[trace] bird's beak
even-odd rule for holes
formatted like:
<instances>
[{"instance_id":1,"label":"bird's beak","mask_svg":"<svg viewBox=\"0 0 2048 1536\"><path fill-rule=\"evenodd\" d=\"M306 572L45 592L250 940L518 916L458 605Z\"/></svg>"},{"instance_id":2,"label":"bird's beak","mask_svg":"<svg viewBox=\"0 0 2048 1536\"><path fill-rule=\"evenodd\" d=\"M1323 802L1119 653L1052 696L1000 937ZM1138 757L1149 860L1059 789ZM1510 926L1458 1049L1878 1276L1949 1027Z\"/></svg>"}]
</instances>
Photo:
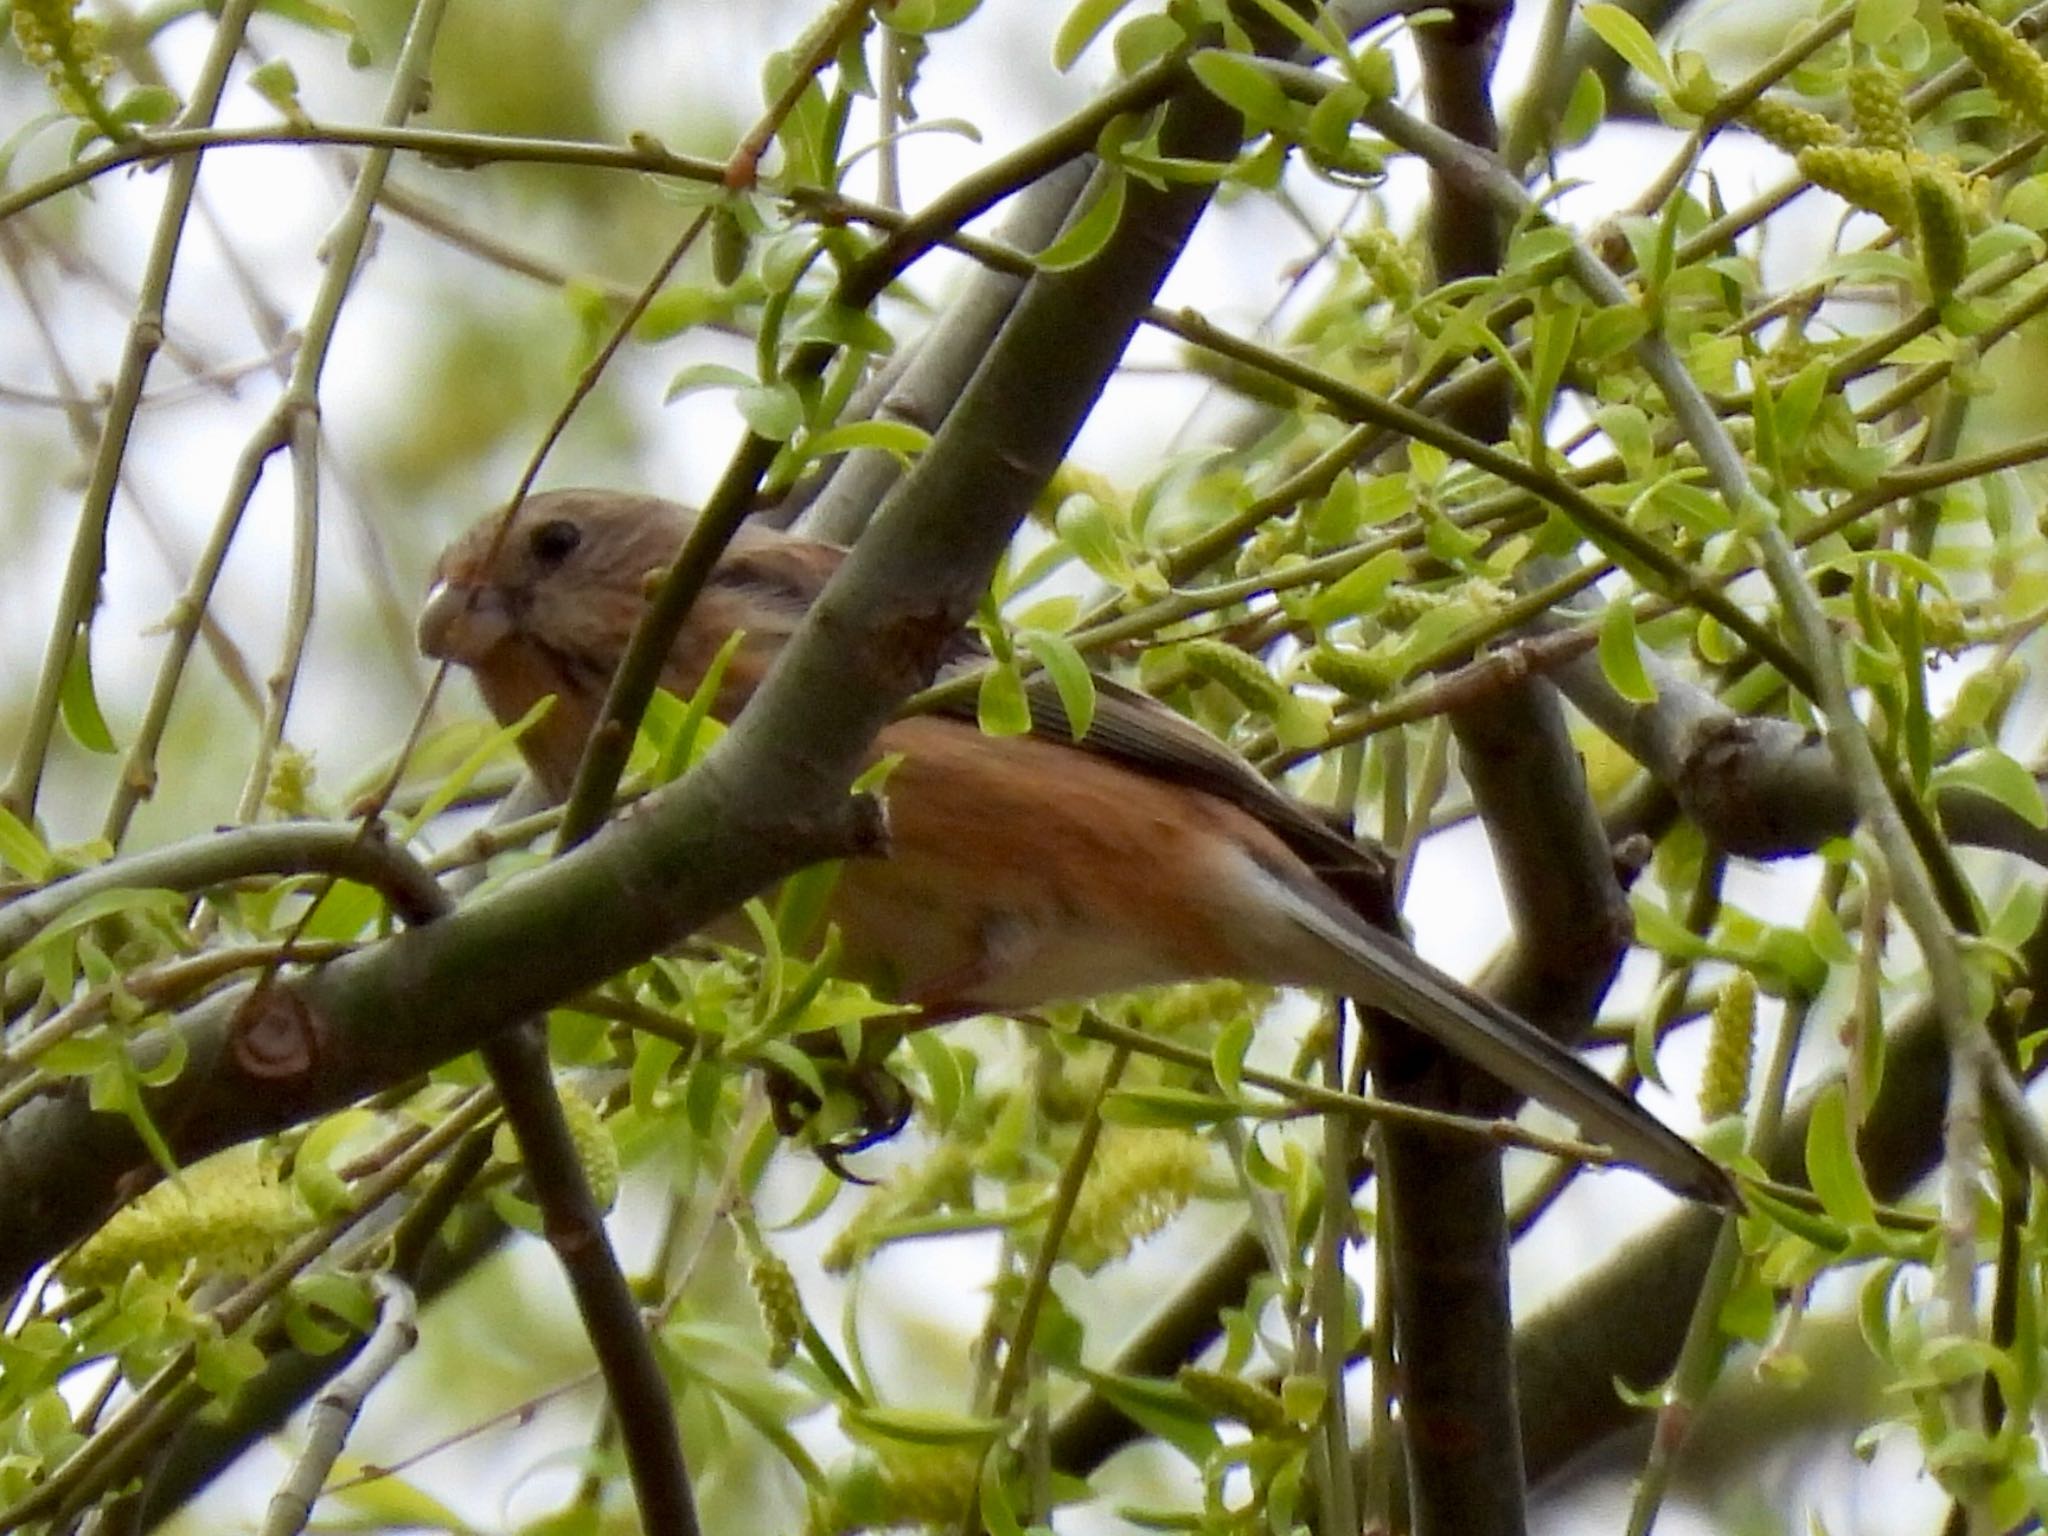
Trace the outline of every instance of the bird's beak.
<instances>
[{"instance_id":1,"label":"bird's beak","mask_svg":"<svg viewBox=\"0 0 2048 1536\"><path fill-rule=\"evenodd\" d=\"M429 591L418 622L417 639L421 651L429 657L468 664L480 660L514 632L511 617L501 593L493 588L442 578Z\"/></svg>"}]
</instances>

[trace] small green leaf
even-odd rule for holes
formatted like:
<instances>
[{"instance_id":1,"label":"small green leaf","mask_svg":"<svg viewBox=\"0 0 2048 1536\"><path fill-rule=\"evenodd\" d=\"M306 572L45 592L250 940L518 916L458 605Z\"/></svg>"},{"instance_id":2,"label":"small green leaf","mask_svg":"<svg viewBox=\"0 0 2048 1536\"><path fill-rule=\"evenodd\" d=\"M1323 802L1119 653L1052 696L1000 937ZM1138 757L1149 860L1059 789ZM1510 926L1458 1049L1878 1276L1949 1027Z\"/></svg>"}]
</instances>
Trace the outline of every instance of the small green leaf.
<instances>
[{"instance_id":1,"label":"small green leaf","mask_svg":"<svg viewBox=\"0 0 2048 1536\"><path fill-rule=\"evenodd\" d=\"M1645 667L1638 638L1632 602L1624 597L1610 603L1600 625L1598 641L1598 654L1606 680L1623 699L1636 704L1653 703L1657 697L1657 690Z\"/></svg>"},{"instance_id":2,"label":"small green leaf","mask_svg":"<svg viewBox=\"0 0 2048 1536\"><path fill-rule=\"evenodd\" d=\"M1605 88L1596 70L1589 66L1582 70L1559 118L1555 132L1558 145L1565 148L1575 147L1588 140L1604 121L1606 108Z\"/></svg>"},{"instance_id":3,"label":"small green leaf","mask_svg":"<svg viewBox=\"0 0 2048 1536\"><path fill-rule=\"evenodd\" d=\"M1188 67L1207 90L1243 115L1249 128L1272 129L1289 123L1294 108L1283 90L1257 62L1238 54L1216 49L1206 49L1193 54Z\"/></svg>"},{"instance_id":4,"label":"small green leaf","mask_svg":"<svg viewBox=\"0 0 2048 1536\"><path fill-rule=\"evenodd\" d=\"M983 674L977 702L977 718L982 730L993 737L1020 736L1028 733L1031 727L1029 704L1021 673L1014 663L1005 662L991 668Z\"/></svg>"},{"instance_id":5,"label":"small green leaf","mask_svg":"<svg viewBox=\"0 0 2048 1536\"><path fill-rule=\"evenodd\" d=\"M1823 1090L1814 1105L1806 1139L1805 1158L1810 1184L1828 1215L1851 1231L1875 1225L1875 1204L1868 1188L1849 1133L1844 1090L1840 1084L1832 1084Z\"/></svg>"},{"instance_id":6,"label":"small green leaf","mask_svg":"<svg viewBox=\"0 0 2048 1536\"><path fill-rule=\"evenodd\" d=\"M0 807L0 860L32 882L41 883L49 879L56 863L37 834L5 807Z\"/></svg>"},{"instance_id":7,"label":"small green leaf","mask_svg":"<svg viewBox=\"0 0 2048 1536\"><path fill-rule=\"evenodd\" d=\"M1032 259L1041 271L1056 272L1078 268L1098 254L1120 223L1125 202L1127 178L1120 170L1106 171L1102 186L1087 207L1049 244Z\"/></svg>"},{"instance_id":8,"label":"small green leaf","mask_svg":"<svg viewBox=\"0 0 2048 1536\"><path fill-rule=\"evenodd\" d=\"M979 1446L987 1444L1006 1427L1001 1420L973 1417L936 1410L849 1406L842 1409L841 1420L848 1432L857 1438L933 1446Z\"/></svg>"},{"instance_id":9,"label":"small green leaf","mask_svg":"<svg viewBox=\"0 0 2048 1536\"><path fill-rule=\"evenodd\" d=\"M303 115L299 103L299 81L288 60L272 59L251 72L247 83L283 116L289 119L298 119Z\"/></svg>"},{"instance_id":10,"label":"small green leaf","mask_svg":"<svg viewBox=\"0 0 2048 1536\"><path fill-rule=\"evenodd\" d=\"M1084 493L1077 493L1066 498L1055 512L1054 524L1061 540L1094 574L1120 586L1130 584L1133 573L1108 507L1098 499Z\"/></svg>"},{"instance_id":11,"label":"small green leaf","mask_svg":"<svg viewBox=\"0 0 2048 1536\"><path fill-rule=\"evenodd\" d=\"M1036 630L1020 632L1018 638L1051 680L1058 695L1072 737L1077 741L1085 737L1094 717L1096 706L1095 680L1081 654L1064 635Z\"/></svg>"},{"instance_id":12,"label":"small green leaf","mask_svg":"<svg viewBox=\"0 0 2048 1536\"><path fill-rule=\"evenodd\" d=\"M143 85L129 92L113 108L113 115L117 121L148 126L156 126L171 121L182 107L182 103L174 91L163 85ZM263 90L257 79L266 69L281 68L289 76L289 66L280 61L275 61L252 74L250 83Z\"/></svg>"},{"instance_id":13,"label":"small green leaf","mask_svg":"<svg viewBox=\"0 0 2048 1536\"><path fill-rule=\"evenodd\" d=\"M768 385L754 385L740 390L735 397L735 407L750 429L761 438L778 442L789 442L803 423L803 402L794 385L784 379Z\"/></svg>"},{"instance_id":14,"label":"small green leaf","mask_svg":"<svg viewBox=\"0 0 2048 1536\"><path fill-rule=\"evenodd\" d=\"M1105 1123L1141 1127L1192 1128L1239 1118L1245 1106L1217 1095L1177 1089L1159 1088L1124 1088L1109 1093L1102 1104L1101 1117Z\"/></svg>"},{"instance_id":15,"label":"small green leaf","mask_svg":"<svg viewBox=\"0 0 2048 1536\"><path fill-rule=\"evenodd\" d=\"M905 421L871 420L841 424L805 437L800 446L800 457L806 461L867 449L887 452L906 465L931 444L931 434Z\"/></svg>"},{"instance_id":16,"label":"small green leaf","mask_svg":"<svg viewBox=\"0 0 2048 1536\"><path fill-rule=\"evenodd\" d=\"M821 305L808 313L794 329L793 339L800 341L816 341L877 355L887 355L893 352L896 344L893 334L867 310L839 304Z\"/></svg>"},{"instance_id":17,"label":"small green leaf","mask_svg":"<svg viewBox=\"0 0 2048 1536\"><path fill-rule=\"evenodd\" d=\"M1384 550L1320 591L1310 604L1309 615L1311 623L1320 629L1350 617L1375 611L1395 582L1408 574L1408 556L1400 550Z\"/></svg>"},{"instance_id":18,"label":"small green leaf","mask_svg":"<svg viewBox=\"0 0 2048 1536\"><path fill-rule=\"evenodd\" d=\"M756 381L751 374L728 365L703 363L684 368L673 377L664 396L665 403L672 402L685 395L705 389L716 388L748 389L756 386Z\"/></svg>"},{"instance_id":19,"label":"small green leaf","mask_svg":"<svg viewBox=\"0 0 2048 1536\"><path fill-rule=\"evenodd\" d=\"M75 637L61 687L59 712L68 732L80 746L93 753L108 754L115 752L116 746L98 705L91 671L89 630L81 627Z\"/></svg>"},{"instance_id":20,"label":"small green leaf","mask_svg":"<svg viewBox=\"0 0 2048 1536\"><path fill-rule=\"evenodd\" d=\"M1131 0L1081 0L1069 10L1058 29L1053 42L1052 61L1060 73L1068 71L1095 38L1129 4Z\"/></svg>"},{"instance_id":21,"label":"small green leaf","mask_svg":"<svg viewBox=\"0 0 2048 1536\"><path fill-rule=\"evenodd\" d=\"M1676 91L1676 83L1651 34L1635 16L1616 4L1599 3L1583 6L1579 19L1639 73L1668 92Z\"/></svg>"},{"instance_id":22,"label":"small green leaf","mask_svg":"<svg viewBox=\"0 0 2048 1536\"><path fill-rule=\"evenodd\" d=\"M2039 784L2023 765L1998 748L1984 748L1966 754L1938 768L1931 778L1935 789L1964 788L1989 798L2008 809L2036 830L2048 828L2048 810Z\"/></svg>"}]
</instances>

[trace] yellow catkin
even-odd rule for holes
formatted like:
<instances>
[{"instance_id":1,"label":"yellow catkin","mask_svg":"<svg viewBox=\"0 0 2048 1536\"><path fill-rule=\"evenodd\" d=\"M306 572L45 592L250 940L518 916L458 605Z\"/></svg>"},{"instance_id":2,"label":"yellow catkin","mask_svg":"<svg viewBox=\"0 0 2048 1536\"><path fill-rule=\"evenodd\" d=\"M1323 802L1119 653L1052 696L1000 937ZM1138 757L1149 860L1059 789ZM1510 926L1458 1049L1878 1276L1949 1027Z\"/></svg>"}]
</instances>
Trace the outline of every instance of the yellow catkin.
<instances>
[{"instance_id":1,"label":"yellow catkin","mask_svg":"<svg viewBox=\"0 0 2048 1536\"><path fill-rule=\"evenodd\" d=\"M1070 1216L1062 1255L1084 1270L1092 1270L1128 1254L1132 1248L1167 1225L1192 1199L1209 1165L1209 1147L1192 1132L1159 1128L1110 1127L1099 1139L1094 1160Z\"/></svg>"},{"instance_id":2,"label":"yellow catkin","mask_svg":"<svg viewBox=\"0 0 2048 1536\"><path fill-rule=\"evenodd\" d=\"M1890 70L1878 65L1866 64L1852 70L1847 81L1847 96L1858 143L1863 147L1906 156L1913 150L1912 125L1897 78Z\"/></svg>"},{"instance_id":3,"label":"yellow catkin","mask_svg":"<svg viewBox=\"0 0 2048 1536\"><path fill-rule=\"evenodd\" d=\"M239 1277L254 1276L273 1262L285 1246L311 1228L314 1217L299 1196L245 1150L216 1156L185 1171L180 1181L160 1184L117 1212L62 1265L63 1279L74 1286L112 1288L138 1267L156 1276L176 1278L190 1265L206 1274Z\"/></svg>"},{"instance_id":4,"label":"yellow catkin","mask_svg":"<svg viewBox=\"0 0 2048 1536\"><path fill-rule=\"evenodd\" d=\"M1910 232L1914 226L1911 180L1905 161L1894 153L1858 147L1820 146L1801 151L1797 157L1798 170L1811 181L1856 206L1875 214L1897 231Z\"/></svg>"},{"instance_id":5,"label":"yellow catkin","mask_svg":"<svg viewBox=\"0 0 2048 1536\"><path fill-rule=\"evenodd\" d=\"M1803 150L1816 147L1843 144L1847 138L1838 126L1823 115L1778 98L1764 96L1752 104L1742 115L1743 123L1772 145L1789 155L1796 155Z\"/></svg>"},{"instance_id":6,"label":"yellow catkin","mask_svg":"<svg viewBox=\"0 0 2048 1536\"><path fill-rule=\"evenodd\" d=\"M2004 103L2022 114L2035 129L2048 129L2048 63L2028 45L1974 5L1953 3L1943 5L1943 16L1950 35L1982 77L1987 87Z\"/></svg>"},{"instance_id":7,"label":"yellow catkin","mask_svg":"<svg viewBox=\"0 0 2048 1536\"><path fill-rule=\"evenodd\" d=\"M1748 1100L1754 1048L1757 992L1753 975L1738 971L1720 991L1711 1015L1708 1043L1698 1103L1703 1118L1710 1121L1740 1112Z\"/></svg>"}]
</instances>

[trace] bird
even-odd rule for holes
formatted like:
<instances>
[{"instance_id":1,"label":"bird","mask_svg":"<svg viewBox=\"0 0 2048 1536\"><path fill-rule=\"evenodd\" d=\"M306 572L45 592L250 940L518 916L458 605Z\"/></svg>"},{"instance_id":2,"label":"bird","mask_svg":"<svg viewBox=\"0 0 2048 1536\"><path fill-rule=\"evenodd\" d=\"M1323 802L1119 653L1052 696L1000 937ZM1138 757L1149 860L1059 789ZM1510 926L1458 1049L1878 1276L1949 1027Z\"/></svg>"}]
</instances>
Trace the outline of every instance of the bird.
<instances>
[{"instance_id":1,"label":"bird","mask_svg":"<svg viewBox=\"0 0 2048 1536\"><path fill-rule=\"evenodd\" d=\"M886 854L846 862L829 901L843 971L933 1020L1008 1012L1176 982L1223 979L1323 990L1396 1017L1519 1093L1545 1103L1678 1194L1727 1205L1734 1186L1720 1165L1548 1035L1416 954L1402 935L1387 853L1274 785L1220 741L1147 695L1097 676L1095 712L1085 731L1074 730L1055 688L1035 679L1028 735L984 733L970 711L901 715L881 730L870 756L896 758L883 783L888 829ZM579 487L542 492L480 518L440 554L417 627L423 653L469 670L490 713L509 724L551 697L554 703L518 740L530 770L553 798L567 796L614 670L647 600L648 583L674 561L695 520L687 507L653 495ZM741 710L846 554L837 546L748 522L713 567L674 643L660 682L680 696L692 696L736 631L710 710L728 722ZM961 637L941 665L971 665L979 648Z\"/></svg>"}]
</instances>

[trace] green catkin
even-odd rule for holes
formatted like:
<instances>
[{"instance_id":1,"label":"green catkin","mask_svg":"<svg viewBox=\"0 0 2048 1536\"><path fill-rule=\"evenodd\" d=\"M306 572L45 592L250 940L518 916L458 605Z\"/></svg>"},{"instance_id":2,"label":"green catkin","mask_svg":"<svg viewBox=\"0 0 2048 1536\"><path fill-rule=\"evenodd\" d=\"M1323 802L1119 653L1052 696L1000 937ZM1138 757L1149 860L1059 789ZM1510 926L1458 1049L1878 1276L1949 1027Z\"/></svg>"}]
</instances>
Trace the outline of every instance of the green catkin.
<instances>
[{"instance_id":1,"label":"green catkin","mask_svg":"<svg viewBox=\"0 0 2048 1536\"><path fill-rule=\"evenodd\" d=\"M565 1121L575 1148L578 1161L599 1211L608 1213L616 1202L620 1181L620 1161L616 1145L595 1106L576 1091L563 1091L560 1096Z\"/></svg>"},{"instance_id":2,"label":"green catkin","mask_svg":"<svg viewBox=\"0 0 2048 1536\"><path fill-rule=\"evenodd\" d=\"M748 1280L769 1339L767 1362L771 1369L778 1369L791 1360L804 1333L804 1314L797 1286L788 1264L766 1247L765 1243L756 1242L750 1245Z\"/></svg>"},{"instance_id":3,"label":"green catkin","mask_svg":"<svg viewBox=\"0 0 2048 1536\"><path fill-rule=\"evenodd\" d=\"M1800 172L1818 186L1881 218L1896 231L1911 232L1915 223L1911 177L1904 159L1890 152L1848 146L1821 146L1801 151L1796 158Z\"/></svg>"},{"instance_id":4,"label":"green catkin","mask_svg":"<svg viewBox=\"0 0 2048 1536\"><path fill-rule=\"evenodd\" d=\"M1193 672L1222 686L1248 709L1261 713L1276 710L1286 699L1286 689L1256 658L1221 641L1199 638L1185 642L1177 648L1179 656Z\"/></svg>"},{"instance_id":5,"label":"green catkin","mask_svg":"<svg viewBox=\"0 0 2048 1536\"><path fill-rule=\"evenodd\" d=\"M1748 1100L1754 1048L1757 990L1753 975L1738 971L1720 991L1711 1015L1709 1037L1699 1096L1700 1115L1709 1122L1740 1112Z\"/></svg>"},{"instance_id":6,"label":"green catkin","mask_svg":"<svg viewBox=\"0 0 2048 1536\"><path fill-rule=\"evenodd\" d=\"M1810 148L1845 144L1846 136L1840 127L1821 114L1778 98L1764 97L1756 101L1742 114L1741 121L1769 143L1791 156Z\"/></svg>"},{"instance_id":7,"label":"green catkin","mask_svg":"<svg viewBox=\"0 0 2048 1536\"><path fill-rule=\"evenodd\" d=\"M1943 15L1949 34L1982 77L1987 87L2005 104L2022 114L2035 129L2048 129L2048 64L2035 50L1973 4L1953 3L1943 5Z\"/></svg>"},{"instance_id":8,"label":"green catkin","mask_svg":"<svg viewBox=\"0 0 2048 1536\"><path fill-rule=\"evenodd\" d=\"M1861 147L1907 156L1914 148L1911 120L1896 76L1889 70L1875 64L1859 66L1851 71L1847 83L1847 96L1858 143Z\"/></svg>"},{"instance_id":9,"label":"green catkin","mask_svg":"<svg viewBox=\"0 0 2048 1536\"><path fill-rule=\"evenodd\" d=\"M279 1182L272 1171L243 1150L215 1157L186 1170L178 1181L159 1184L119 1211L64 1262L61 1275L70 1286L112 1288L138 1267L156 1276L175 1279L189 1265L208 1275L246 1277L261 1273L292 1241L311 1229L315 1219L295 1190Z\"/></svg>"},{"instance_id":10,"label":"green catkin","mask_svg":"<svg viewBox=\"0 0 2048 1536\"><path fill-rule=\"evenodd\" d=\"M1383 697L1399 682L1400 670L1387 659L1370 652L1323 644L1310 652L1306 662L1310 673L1320 681L1355 699L1372 700Z\"/></svg>"},{"instance_id":11,"label":"green catkin","mask_svg":"<svg viewBox=\"0 0 2048 1536\"><path fill-rule=\"evenodd\" d=\"M1951 296L1967 274L1969 240L1968 213L1954 177L1938 165L1915 166L1911 173L1911 187L1920 256L1932 293L1941 300Z\"/></svg>"}]
</instances>

